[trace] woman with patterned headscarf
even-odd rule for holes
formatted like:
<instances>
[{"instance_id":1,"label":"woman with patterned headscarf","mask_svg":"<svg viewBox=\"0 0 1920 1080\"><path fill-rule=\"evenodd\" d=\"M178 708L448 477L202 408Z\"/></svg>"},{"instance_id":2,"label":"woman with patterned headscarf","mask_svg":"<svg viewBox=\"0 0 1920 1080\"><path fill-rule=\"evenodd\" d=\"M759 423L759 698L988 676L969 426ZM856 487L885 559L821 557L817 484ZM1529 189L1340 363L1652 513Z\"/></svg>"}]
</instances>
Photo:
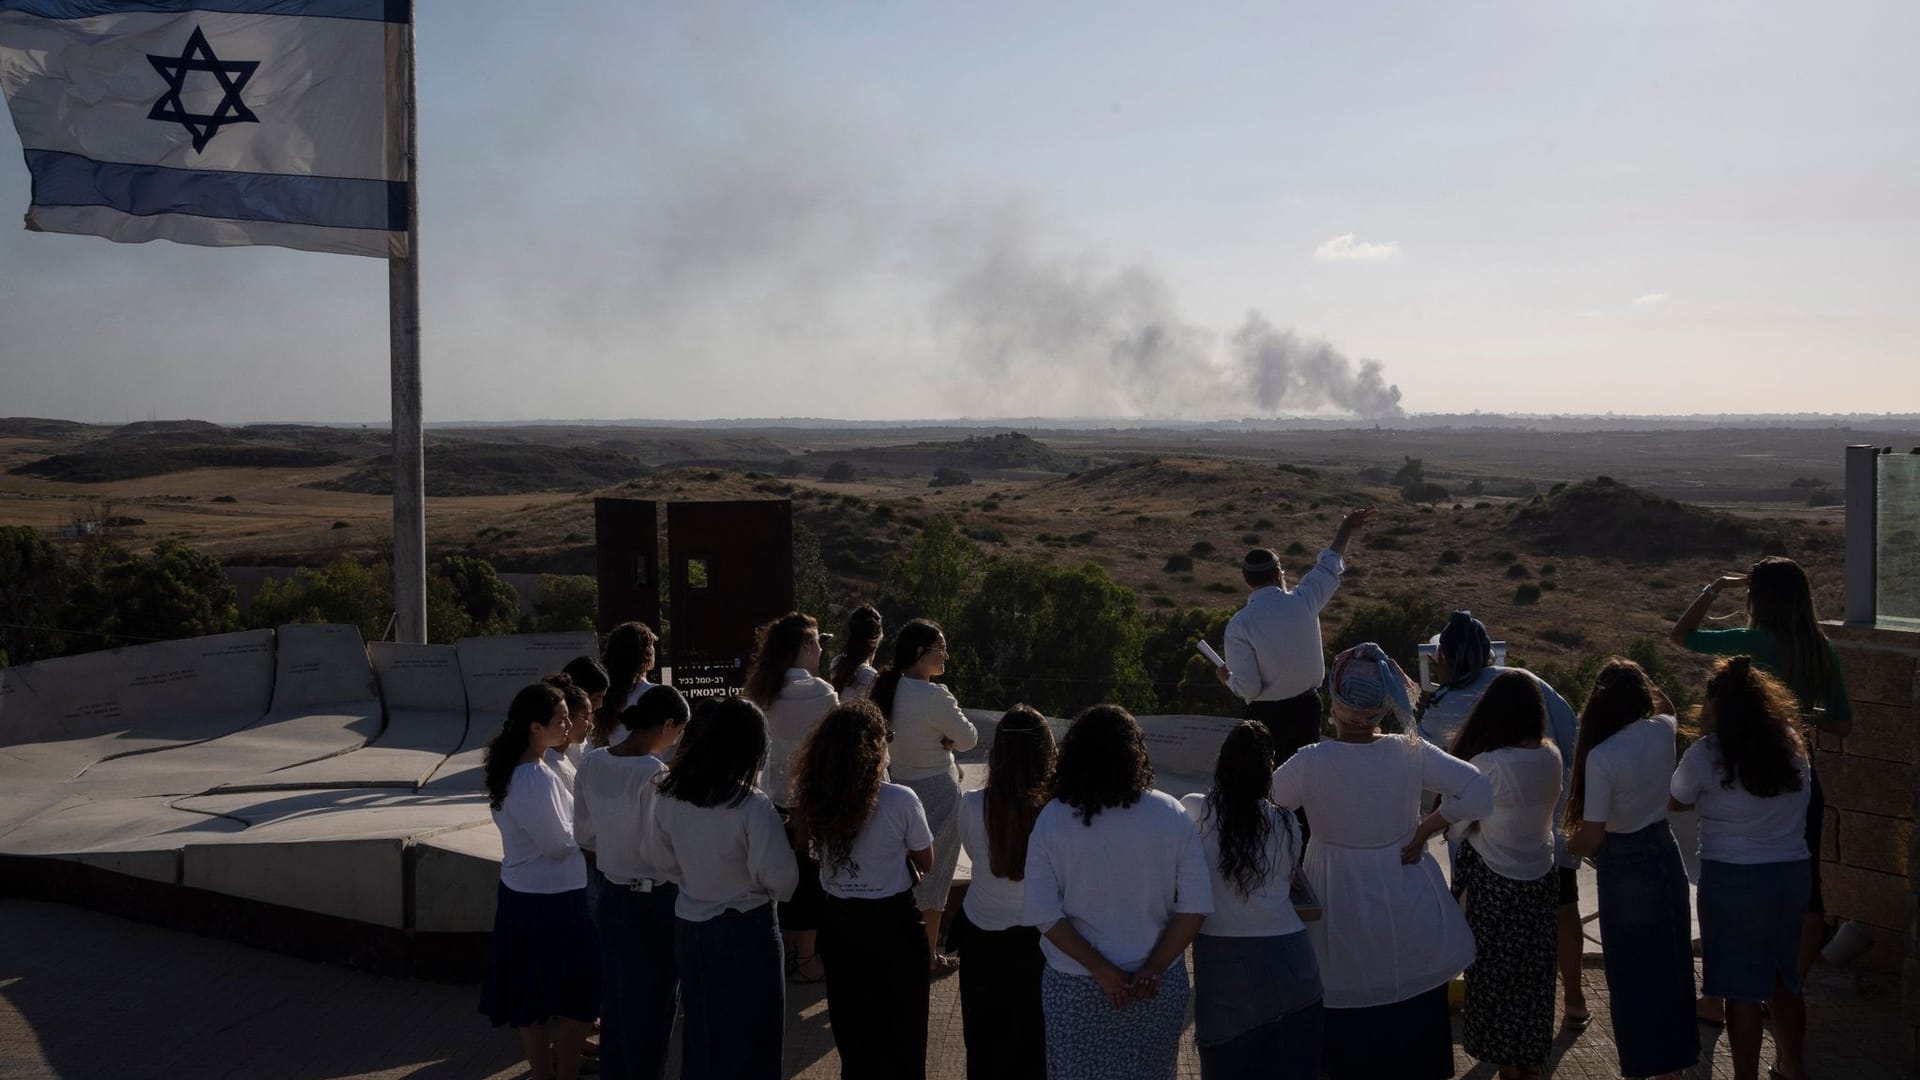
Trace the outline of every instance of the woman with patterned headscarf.
<instances>
[{"instance_id":1,"label":"woman with patterned headscarf","mask_svg":"<svg viewBox=\"0 0 1920 1080\"><path fill-rule=\"evenodd\" d=\"M1334 1080L1391 1076L1416 1080L1454 1075L1447 984L1474 959L1474 938L1425 844L1451 822L1481 818L1493 811L1493 796L1487 776L1417 735L1410 698L1417 687L1376 644L1364 643L1337 656L1328 679L1336 737L1305 748L1275 771L1271 796L1288 810L1302 808L1317 823L1305 855L1305 873L1324 908L1318 960L1323 977L1325 1064ZM1438 810L1423 819L1420 809L1422 790L1441 794Z\"/></svg>"}]
</instances>

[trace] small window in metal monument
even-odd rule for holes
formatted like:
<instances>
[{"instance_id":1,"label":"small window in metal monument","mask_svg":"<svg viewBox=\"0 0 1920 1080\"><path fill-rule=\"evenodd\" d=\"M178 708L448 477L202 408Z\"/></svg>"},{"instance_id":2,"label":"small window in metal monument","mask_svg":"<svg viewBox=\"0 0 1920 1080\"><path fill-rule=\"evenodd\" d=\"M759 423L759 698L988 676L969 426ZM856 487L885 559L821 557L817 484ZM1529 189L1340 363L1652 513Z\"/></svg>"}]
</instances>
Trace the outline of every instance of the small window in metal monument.
<instances>
[{"instance_id":1,"label":"small window in metal monument","mask_svg":"<svg viewBox=\"0 0 1920 1080\"><path fill-rule=\"evenodd\" d=\"M706 559L695 559L689 558L685 564L686 585L690 588L704 589L709 587L708 565Z\"/></svg>"}]
</instances>

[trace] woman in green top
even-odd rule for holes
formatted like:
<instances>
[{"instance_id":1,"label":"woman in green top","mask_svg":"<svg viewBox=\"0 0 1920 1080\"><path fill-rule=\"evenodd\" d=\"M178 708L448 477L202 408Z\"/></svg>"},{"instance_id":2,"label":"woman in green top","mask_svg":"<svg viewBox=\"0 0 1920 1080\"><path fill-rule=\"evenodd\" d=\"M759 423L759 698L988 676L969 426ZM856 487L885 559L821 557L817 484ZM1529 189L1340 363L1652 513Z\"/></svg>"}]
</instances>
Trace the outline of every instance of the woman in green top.
<instances>
[{"instance_id":1,"label":"woman in green top","mask_svg":"<svg viewBox=\"0 0 1920 1080\"><path fill-rule=\"evenodd\" d=\"M1723 576L1708 584L1675 624L1670 636L1674 644L1693 652L1722 656L1749 655L1754 665L1785 682L1797 698L1803 714L1821 731L1844 738L1851 730L1852 713L1838 659L1817 618L1806 573L1796 562L1786 557L1767 557L1754 564L1747 574ZM1817 772L1813 774L1804 835L1812 858L1812 886L1808 911L1803 919L1799 965L1802 976L1810 969L1823 935L1825 911L1819 872L1824 799ZM1798 993L1776 997L1773 1005L1780 1076L1796 1080L1805 1075L1801 1058L1805 1027L1804 999ZM1748 626L1706 631L1699 626L1722 588L1746 586ZM1701 1018L1714 1020L1722 1007L1717 1000L1701 999Z\"/></svg>"}]
</instances>

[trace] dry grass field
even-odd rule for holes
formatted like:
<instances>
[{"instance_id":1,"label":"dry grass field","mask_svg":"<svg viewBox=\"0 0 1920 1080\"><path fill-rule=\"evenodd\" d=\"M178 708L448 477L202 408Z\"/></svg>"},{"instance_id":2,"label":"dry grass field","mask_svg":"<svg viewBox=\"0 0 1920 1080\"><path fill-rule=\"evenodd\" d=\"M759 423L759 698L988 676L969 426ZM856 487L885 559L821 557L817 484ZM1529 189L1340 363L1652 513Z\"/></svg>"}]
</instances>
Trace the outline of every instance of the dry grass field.
<instances>
[{"instance_id":1,"label":"dry grass field","mask_svg":"<svg viewBox=\"0 0 1920 1080\"><path fill-rule=\"evenodd\" d=\"M441 428L429 434L430 489L461 491L428 499L429 549L485 555L503 570L590 573L594 495L676 500L791 497L797 518L817 538L836 593L870 594L885 561L935 515L948 515L989 554L1020 554L1069 565L1091 560L1137 593L1143 610L1235 607L1243 591L1233 563L1248 546L1273 546L1302 571L1350 505L1379 504L1380 523L1349 552L1353 569L1332 606L1333 623L1362 603L1411 595L1473 610L1534 663L1612 650L1637 637L1660 636L1702 583L1775 550L1802 560L1816 578L1823 615L1838 615L1842 546L1839 508L1808 506L1810 493L1840 491L1843 446L1853 442L1916 442L1910 429L1652 427L1641 431L1488 428L1255 430L1232 427L1031 430L1018 436L987 428L622 427L578 426ZM0 420L0 522L54 530L82 521L102 523L117 541L136 546L177 537L230 564L319 565L341 554L374 557L389 544L389 499L381 492L381 433L291 426L234 429L163 424L114 429ZM1430 504L1407 503L1394 476L1412 457L1448 494ZM307 454L326 464L272 464Z\"/></svg>"}]
</instances>

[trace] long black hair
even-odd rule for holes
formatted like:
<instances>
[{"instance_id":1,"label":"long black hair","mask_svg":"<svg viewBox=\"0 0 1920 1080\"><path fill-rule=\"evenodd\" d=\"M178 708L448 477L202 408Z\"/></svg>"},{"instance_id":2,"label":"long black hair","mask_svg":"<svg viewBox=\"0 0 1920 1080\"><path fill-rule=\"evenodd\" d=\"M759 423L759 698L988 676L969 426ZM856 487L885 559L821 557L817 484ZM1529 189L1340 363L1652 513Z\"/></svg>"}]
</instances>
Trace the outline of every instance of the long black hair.
<instances>
[{"instance_id":1,"label":"long black hair","mask_svg":"<svg viewBox=\"0 0 1920 1080\"><path fill-rule=\"evenodd\" d=\"M1707 682L1705 700L1708 718L1719 747L1723 788L1738 786L1761 799L1802 788L1801 769L1807 762L1807 750L1795 725L1800 713L1793 692L1780 681L1757 668L1747 656L1733 656L1718 663Z\"/></svg>"},{"instance_id":2,"label":"long black hair","mask_svg":"<svg viewBox=\"0 0 1920 1080\"><path fill-rule=\"evenodd\" d=\"M685 725L690 721L691 713L689 705L680 691L671 686L657 685L652 687L633 704L622 711L619 718L620 725L629 731L651 731L673 724Z\"/></svg>"},{"instance_id":3,"label":"long black hair","mask_svg":"<svg viewBox=\"0 0 1920 1080\"><path fill-rule=\"evenodd\" d=\"M566 707L562 690L546 683L535 683L522 689L511 702L503 725L487 744L484 757L483 774L491 808L500 809L507 794L512 775L529 746L532 725L552 722L555 705Z\"/></svg>"},{"instance_id":4,"label":"long black hair","mask_svg":"<svg viewBox=\"0 0 1920 1080\"><path fill-rule=\"evenodd\" d=\"M1269 794L1274 770L1274 753L1270 734L1264 725L1244 720L1224 738L1216 760L1213 784L1206 797L1206 812L1215 824L1220 875L1244 898L1266 883L1275 869L1270 862L1267 847L1273 824L1267 810L1279 809L1278 817L1290 840L1294 837L1293 814L1272 804Z\"/></svg>"},{"instance_id":5,"label":"long black hair","mask_svg":"<svg viewBox=\"0 0 1920 1080\"><path fill-rule=\"evenodd\" d=\"M684 740L659 788L661 794L702 807L737 806L745 802L754 791L753 780L767 751L768 737L764 713L742 696L703 700L699 712L697 738ZM661 688L649 691L642 699L642 705L655 696Z\"/></svg>"},{"instance_id":6,"label":"long black hair","mask_svg":"<svg viewBox=\"0 0 1920 1080\"><path fill-rule=\"evenodd\" d=\"M834 660L826 677L838 694L843 694L862 665L870 664L874 659L883 636L883 622L879 611L870 604L862 603L849 614L843 651Z\"/></svg>"},{"instance_id":7,"label":"long black hair","mask_svg":"<svg viewBox=\"0 0 1920 1080\"><path fill-rule=\"evenodd\" d=\"M1506 671L1495 678L1472 709L1450 748L1453 756L1465 761L1487 751L1538 742L1546 737L1547 718L1543 696L1532 677L1522 671Z\"/></svg>"},{"instance_id":8,"label":"long black hair","mask_svg":"<svg viewBox=\"0 0 1920 1080\"><path fill-rule=\"evenodd\" d=\"M1079 713L1062 741L1055 777L1055 797L1074 809L1088 827L1098 813L1107 808L1130 808L1152 784L1154 774L1145 747L1144 734L1131 714L1119 705L1095 705Z\"/></svg>"},{"instance_id":9,"label":"long black hair","mask_svg":"<svg viewBox=\"0 0 1920 1080\"><path fill-rule=\"evenodd\" d=\"M570 678L573 684L589 695L605 694L610 687L610 680L606 669L598 659L589 655L583 655L570 660L561 671Z\"/></svg>"},{"instance_id":10,"label":"long black hair","mask_svg":"<svg viewBox=\"0 0 1920 1080\"><path fill-rule=\"evenodd\" d=\"M990 872L996 877L1013 881L1023 880L1029 839L1034 821L1050 797L1056 758L1055 738L1043 715L1031 706L1020 704L1007 711L998 723L989 757L984 810Z\"/></svg>"},{"instance_id":11,"label":"long black hair","mask_svg":"<svg viewBox=\"0 0 1920 1080\"><path fill-rule=\"evenodd\" d=\"M1630 724L1653 715L1657 690L1648 674L1636 662L1615 656L1600 669L1579 718L1575 755L1566 809L1566 820L1570 825L1582 821L1585 792L1585 768L1590 751Z\"/></svg>"},{"instance_id":12,"label":"long black hair","mask_svg":"<svg viewBox=\"0 0 1920 1080\"><path fill-rule=\"evenodd\" d=\"M1825 702L1838 675L1824 630L1819 625L1806 572L1791 558L1775 556L1761 559L1750 568L1748 580L1749 626L1771 632L1779 646L1779 670L1775 673L1791 686L1797 683L1809 696L1800 704L1804 710Z\"/></svg>"},{"instance_id":13,"label":"long black hair","mask_svg":"<svg viewBox=\"0 0 1920 1080\"><path fill-rule=\"evenodd\" d=\"M944 635L938 624L926 619L914 619L903 625L896 635L892 661L880 672L869 698L891 722L893 706L900 679L928 651L938 646Z\"/></svg>"}]
</instances>

